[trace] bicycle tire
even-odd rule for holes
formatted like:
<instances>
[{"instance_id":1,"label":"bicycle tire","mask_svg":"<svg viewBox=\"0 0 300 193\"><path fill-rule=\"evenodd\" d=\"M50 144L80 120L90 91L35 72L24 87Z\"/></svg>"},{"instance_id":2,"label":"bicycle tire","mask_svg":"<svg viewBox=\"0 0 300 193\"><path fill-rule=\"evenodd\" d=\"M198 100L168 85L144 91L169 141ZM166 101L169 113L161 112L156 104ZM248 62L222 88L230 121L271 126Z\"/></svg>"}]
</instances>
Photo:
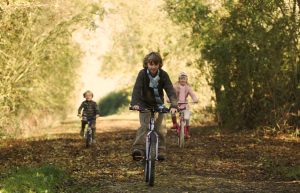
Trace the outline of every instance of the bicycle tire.
<instances>
[{"instance_id":1,"label":"bicycle tire","mask_svg":"<svg viewBox=\"0 0 300 193\"><path fill-rule=\"evenodd\" d=\"M145 167L144 172L145 182L148 183L149 181L149 162L148 158L150 157L149 153L150 155L150 148L148 148L147 150L146 148L145 157Z\"/></svg>"},{"instance_id":2,"label":"bicycle tire","mask_svg":"<svg viewBox=\"0 0 300 193\"><path fill-rule=\"evenodd\" d=\"M86 134L86 146L87 148L91 146L92 141L92 137L91 128L88 128Z\"/></svg>"},{"instance_id":3,"label":"bicycle tire","mask_svg":"<svg viewBox=\"0 0 300 193\"><path fill-rule=\"evenodd\" d=\"M149 160L149 167L148 165L149 169L149 186L154 186L155 176L155 160Z\"/></svg>"},{"instance_id":4,"label":"bicycle tire","mask_svg":"<svg viewBox=\"0 0 300 193\"><path fill-rule=\"evenodd\" d=\"M149 183L148 181L149 186L154 186L155 176L155 169L156 153L156 144L157 140L155 135L153 133L151 137L150 141L151 139L150 148L150 159L148 161L148 166L149 172L148 170L149 178Z\"/></svg>"},{"instance_id":5,"label":"bicycle tire","mask_svg":"<svg viewBox=\"0 0 300 193\"><path fill-rule=\"evenodd\" d=\"M179 146L180 148L184 148L185 143L185 139L184 126L184 121L181 121L180 123L180 127L179 140L178 138L179 142Z\"/></svg>"},{"instance_id":6,"label":"bicycle tire","mask_svg":"<svg viewBox=\"0 0 300 193\"><path fill-rule=\"evenodd\" d=\"M145 167L144 171L145 181L147 184L149 181L149 164L148 160L145 160Z\"/></svg>"}]
</instances>

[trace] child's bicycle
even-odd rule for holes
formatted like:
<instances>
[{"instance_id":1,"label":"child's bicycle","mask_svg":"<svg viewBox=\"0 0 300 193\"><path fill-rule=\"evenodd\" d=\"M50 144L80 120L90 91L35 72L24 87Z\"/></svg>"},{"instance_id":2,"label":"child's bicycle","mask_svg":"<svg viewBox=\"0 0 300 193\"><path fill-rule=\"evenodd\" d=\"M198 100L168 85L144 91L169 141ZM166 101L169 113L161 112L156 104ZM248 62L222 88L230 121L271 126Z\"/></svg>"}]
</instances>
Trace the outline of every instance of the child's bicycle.
<instances>
[{"instance_id":1,"label":"child's bicycle","mask_svg":"<svg viewBox=\"0 0 300 193\"><path fill-rule=\"evenodd\" d=\"M145 161L145 166L144 173L146 184L147 182L149 186L154 186L155 172L155 161L159 159L158 158L159 152L158 151L159 137L157 133L154 129L155 112L156 113L169 113L169 109L168 109L164 107L162 108L139 109L136 111L145 112L149 112L151 113L149 127L148 132L146 138L146 145L144 161ZM128 108L131 110L137 110L130 107Z\"/></svg>"},{"instance_id":2,"label":"child's bicycle","mask_svg":"<svg viewBox=\"0 0 300 193\"><path fill-rule=\"evenodd\" d=\"M88 125L87 123L88 126L84 133L85 144L87 148L91 146L93 141L92 134L92 121L95 119L91 118L88 118L84 116L82 116L82 120L85 121L87 121Z\"/></svg>"},{"instance_id":3,"label":"child's bicycle","mask_svg":"<svg viewBox=\"0 0 300 193\"><path fill-rule=\"evenodd\" d=\"M179 128L177 128L178 142L178 144L180 148L184 148L185 144L185 140L187 137L186 122L184 116L184 112L186 109L186 107L182 108L179 108ZM178 103L178 105L183 104L188 104L187 102L185 103Z\"/></svg>"}]
</instances>

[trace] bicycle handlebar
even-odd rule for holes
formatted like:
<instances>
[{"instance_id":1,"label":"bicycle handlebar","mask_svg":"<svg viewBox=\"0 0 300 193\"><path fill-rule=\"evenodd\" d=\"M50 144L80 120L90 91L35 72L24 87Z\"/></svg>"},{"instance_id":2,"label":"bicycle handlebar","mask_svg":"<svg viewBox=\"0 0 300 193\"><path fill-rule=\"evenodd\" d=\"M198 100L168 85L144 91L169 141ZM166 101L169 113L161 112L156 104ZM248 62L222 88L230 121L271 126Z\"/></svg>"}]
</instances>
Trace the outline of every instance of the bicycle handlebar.
<instances>
[{"instance_id":1,"label":"bicycle handlebar","mask_svg":"<svg viewBox=\"0 0 300 193\"><path fill-rule=\"evenodd\" d=\"M165 107L163 108L143 108L139 107L139 109L135 109L131 106L130 105L129 110L134 110L142 112L152 112L165 113L169 113L170 111L169 109Z\"/></svg>"},{"instance_id":2,"label":"bicycle handlebar","mask_svg":"<svg viewBox=\"0 0 300 193\"><path fill-rule=\"evenodd\" d=\"M90 122L97 119L97 115L96 117L90 117L84 116L80 114L78 114L78 117L81 118L86 119L86 121Z\"/></svg>"},{"instance_id":3,"label":"bicycle handlebar","mask_svg":"<svg viewBox=\"0 0 300 193\"><path fill-rule=\"evenodd\" d=\"M179 103L178 101L178 105L185 104L196 104L198 102L185 102Z\"/></svg>"}]
</instances>

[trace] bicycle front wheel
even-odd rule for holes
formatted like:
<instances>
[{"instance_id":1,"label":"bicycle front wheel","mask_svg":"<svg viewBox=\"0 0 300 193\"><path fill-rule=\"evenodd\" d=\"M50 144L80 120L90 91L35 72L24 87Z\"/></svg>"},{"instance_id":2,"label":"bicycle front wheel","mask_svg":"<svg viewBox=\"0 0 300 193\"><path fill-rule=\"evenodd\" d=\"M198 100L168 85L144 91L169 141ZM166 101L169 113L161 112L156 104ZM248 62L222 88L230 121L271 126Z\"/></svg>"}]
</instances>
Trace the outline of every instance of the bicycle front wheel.
<instances>
[{"instance_id":1,"label":"bicycle front wheel","mask_svg":"<svg viewBox=\"0 0 300 193\"><path fill-rule=\"evenodd\" d=\"M155 175L155 169L156 153L156 138L154 135L151 137L150 152L150 157L148 165L149 171L149 186L153 186L154 185Z\"/></svg>"},{"instance_id":2,"label":"bicycle front wheel","mask_svg":"<svg viewBox=\"0 0 300 193\"><path fill-rule=\"evenodd\" d=\"M155 160L149 160L148 166L149 170L149 186L154 186L155 174Z\"/></svg>"},{"instance_id":3,"label":"bicycle front wheel","mask_svg":"<svg viewBox=\"0 0 300 193\"><path fill-rule=\"evenodd\" d=\"M148 147L147 145L148 149L146 151L145 170L145 180L148 184L150 186L154 186L155 173L155 169L156 153L157 138L155 134L152 133L150 136L149 142L147 139Z\"/></svg>"},{"instance_id":4,"label":"bicycle front wheel","mask_svg":"<svg viewBox=\"0 0 300 193\"><path fill-rule=\"evenodd\" d=\"M149 161L147 160L146 159L145 164L144 174L145 176L145 182L148 183L149 181Z\"/></svg>"},{"instance_id":5,"label":"bicycle front wheel","mask_svg":"<svg viewBox=\"0 0 300 193\"><path fill-rule=\"evenodd\" d=\"M92 142L92 132L91 128L88 128L86 134L86 146L87 148L91 146Z\"/></svg>"}]
</instances>

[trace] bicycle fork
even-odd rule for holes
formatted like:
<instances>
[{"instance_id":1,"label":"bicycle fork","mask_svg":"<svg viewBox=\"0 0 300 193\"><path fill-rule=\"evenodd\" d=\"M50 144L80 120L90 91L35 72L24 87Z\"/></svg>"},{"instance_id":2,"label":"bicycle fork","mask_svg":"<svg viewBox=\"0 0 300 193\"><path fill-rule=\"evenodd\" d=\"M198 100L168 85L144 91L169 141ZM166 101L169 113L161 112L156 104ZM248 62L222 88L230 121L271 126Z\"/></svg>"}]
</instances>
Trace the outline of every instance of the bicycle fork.
<instances>
[{"instance_id":1,"label":"bicycle fork","mask_svg":"<svg viewBox=\"0 0 300 193\"><path fill-rule=\"evenodd\" d=\"M147 161L151 159L152 159L150 150L151 146L155 144L155 160L158 160L158 154L159 138L158 134L154 131L154 118L151 118L149 125L150 129L150 132L147 133L146 142L146 159Z\"/></svg>"},{"instance_id":2,"label":"bicycle fork","mask_svg":"<svg viewBox=\"0 0 300 193\"><path fill-rule=\"evenodd\" d=\"M179 136L182 128L182 124L184 129L184 134L186 134L185 129L186 125L185 124L184 116L183 112L180 112L179 119L180 117L179 122L180 120L179 128L177 128L177 132Z\"/></svg>"}]
</instances>

